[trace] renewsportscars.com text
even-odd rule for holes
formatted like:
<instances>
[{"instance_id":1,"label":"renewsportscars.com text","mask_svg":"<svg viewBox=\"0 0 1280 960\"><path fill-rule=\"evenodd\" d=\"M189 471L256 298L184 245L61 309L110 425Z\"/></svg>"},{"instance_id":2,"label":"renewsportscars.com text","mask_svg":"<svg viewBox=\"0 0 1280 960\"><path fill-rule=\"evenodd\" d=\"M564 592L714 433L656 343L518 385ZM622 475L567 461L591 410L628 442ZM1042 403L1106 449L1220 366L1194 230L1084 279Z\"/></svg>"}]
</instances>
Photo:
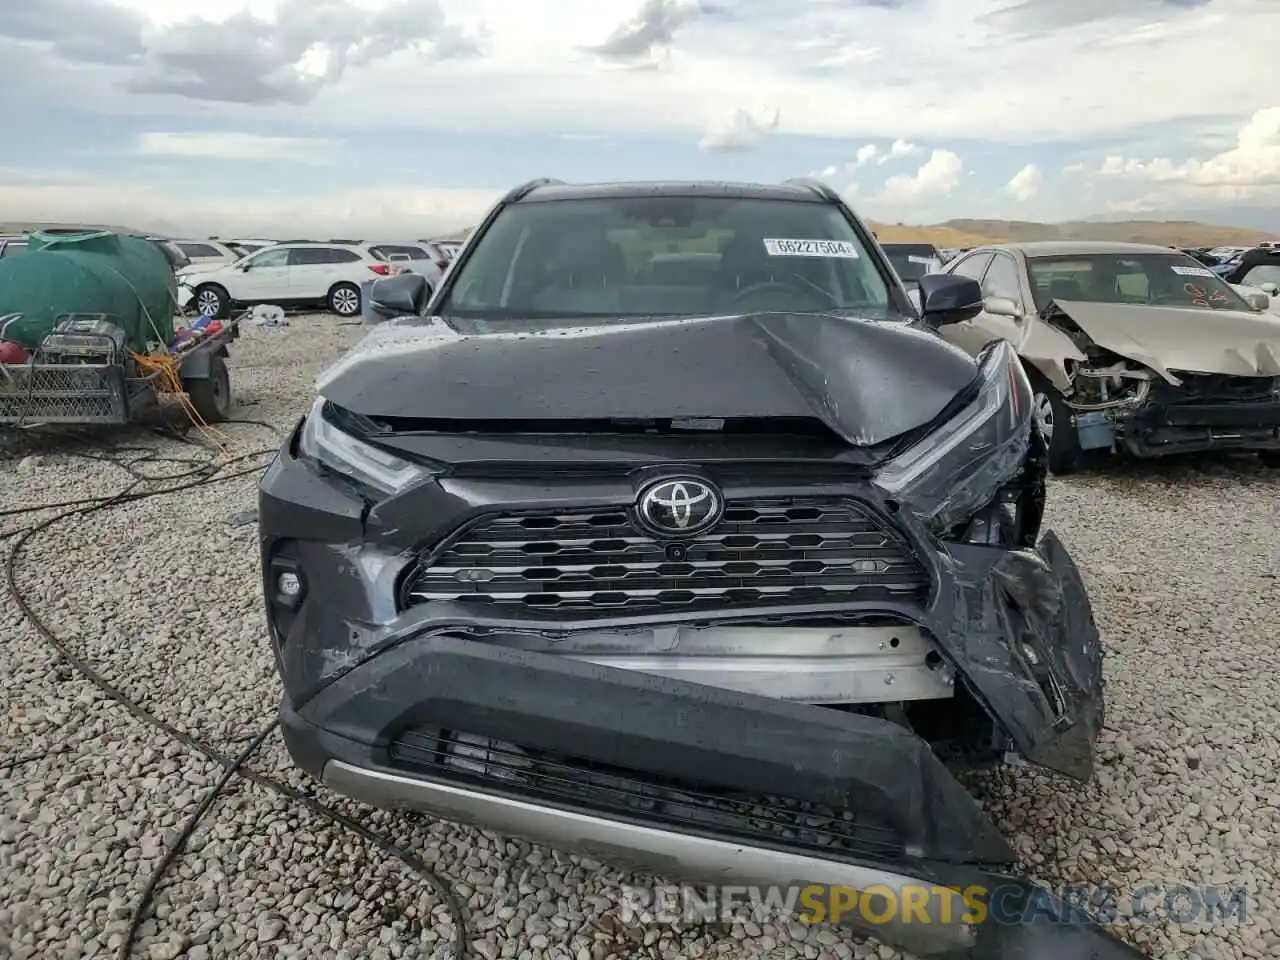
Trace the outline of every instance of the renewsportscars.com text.
<instances>
[{"instance_id":1,"label":"renewsportscars.com text","mask_svg":"<svg viewBox=\"0 0 1280 960\"><path fill-rule=\"evenodd\" d=\"M1029 897L1022 886L949 888L922 884L895 889L877 885L859 891L851 887L812 885L784 886L667 885L623 888L621 911L623 921L650 924L694 924L751 920L755 922L788 921L815 924L860 921L867 924L908 923L1016 924L1047 920L1070 922L1088 917L1105 924L1186 923L1245 923L1248 915L1248 897L1243 888L1145 885L1125 894L1115 887L1087 886L1033 890Z\"/></svg>"}]
</instances>

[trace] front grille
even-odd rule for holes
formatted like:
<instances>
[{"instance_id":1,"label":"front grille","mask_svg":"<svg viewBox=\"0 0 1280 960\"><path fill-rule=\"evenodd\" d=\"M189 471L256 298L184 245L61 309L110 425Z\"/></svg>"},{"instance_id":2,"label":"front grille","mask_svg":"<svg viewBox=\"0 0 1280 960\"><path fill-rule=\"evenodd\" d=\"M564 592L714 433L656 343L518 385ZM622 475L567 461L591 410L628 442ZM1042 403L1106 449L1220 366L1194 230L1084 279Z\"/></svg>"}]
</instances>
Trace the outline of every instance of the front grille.
<instances>
[{"instance_id":1,"label":"front grille","mask_svg":"<svg viewBox=\"0 0 1280 960\"><path fill-rule=\"evenodd\" d=\"M422 563L408 580L404 599L410 605L439 600L497 603L536 609L592 613L715 610L738 605L772 606L876 600L922 600L928 591L928 575L901 539L876 520L867 507L846 498L775 498L731 501L721 522L712 530L678 546L657 540L638 527L627 510L566 512L492 516L476 521L447 543L433 561Z\"/></svg>"},{"instance_id":2,"label":"front grille","mask_svg":"<svg viewBox=\"0 0 1280 960\"><path fill-rule=\"evenodd\" d=\"M1153 391L1158 402L1171 405L1214 403L1275 403L1280 395L1280 377L1256 377L1210 374L1189 374L1174 373L1182 383L1178 387L1162 381L1156 383Z\"/></svg>"},{"instance_id":3,"label":"front grille","mask_svg":"<svg viewBox=\"0 0 1280 960\"><path fill-rule=\"evenodd\" d=\"M840 855L887 861L903 857L906 843L897 829L858 814L784 797L728 791L707 784L675 780L469 735L432 728L412 728L393 740L389 749L391 765L409 772L427 773L453 781L518 793L522 799L551 801L606 815L610 814L685 831L702 830L728 837Z\"/></svg>"}]
</instances>

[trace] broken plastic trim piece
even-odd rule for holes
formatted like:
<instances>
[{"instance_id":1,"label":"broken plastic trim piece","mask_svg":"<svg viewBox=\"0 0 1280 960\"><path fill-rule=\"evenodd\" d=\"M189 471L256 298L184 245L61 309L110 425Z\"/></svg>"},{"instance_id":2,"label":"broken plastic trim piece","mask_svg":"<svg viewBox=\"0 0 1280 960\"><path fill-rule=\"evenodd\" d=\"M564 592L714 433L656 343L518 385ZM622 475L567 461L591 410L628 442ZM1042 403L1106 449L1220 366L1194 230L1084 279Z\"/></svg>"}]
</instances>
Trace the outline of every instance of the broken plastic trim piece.
<instances>
[{"instance_id":1,"label":"broken plastic trim piece","mask_svg":"<svg viewBox=\"0 0 1280 960\"><path fill-rule=\"evenodd\" d=\"M874 483L888 496L899 500L937 533L967 518L991 500L998 488L1019 470L1030 443L1032 389L1013 346L1002 340L986 348L980 364L980 386L977 396L952 418L879 470Z\"/></svg>"}]
</instances>

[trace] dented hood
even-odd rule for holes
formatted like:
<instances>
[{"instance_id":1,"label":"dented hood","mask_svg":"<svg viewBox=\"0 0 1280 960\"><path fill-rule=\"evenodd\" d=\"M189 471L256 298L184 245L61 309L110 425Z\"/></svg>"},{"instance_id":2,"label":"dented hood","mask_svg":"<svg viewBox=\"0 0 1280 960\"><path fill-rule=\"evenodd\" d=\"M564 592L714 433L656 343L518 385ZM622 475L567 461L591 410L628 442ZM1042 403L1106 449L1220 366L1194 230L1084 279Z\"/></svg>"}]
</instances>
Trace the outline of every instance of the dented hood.
<instances>
[{"instance_id":1,"label":"dented hood","mask_svg":"<svg viewBox=\"0 0 1280 960\"><path fill-rule=\"evenodd\" d=\"M514 325L439 318L405 318L378 326L317 383L320 394L337 405L363 415L452 421L593 420L624 418L812 418L820 421L853 446L874 446L934 420L977 375L977 361L930 332L898 322L812 314L759 314L700 318L519 323Z\"/></svg>"},{"instance_id":2,"label":"dented hood","mask_svg":"<svg viewBox=\"0 0 1280 960\"><path fill-rule=\"evenodd\" d=\"M1280 376L1280 317L1274 314L1160 305L1105 303L1058 300L1057 304L1097 345L1146 366L1174 383L1178 379L1171 371L1248 376Z\"/></svg>"}]
</instances>

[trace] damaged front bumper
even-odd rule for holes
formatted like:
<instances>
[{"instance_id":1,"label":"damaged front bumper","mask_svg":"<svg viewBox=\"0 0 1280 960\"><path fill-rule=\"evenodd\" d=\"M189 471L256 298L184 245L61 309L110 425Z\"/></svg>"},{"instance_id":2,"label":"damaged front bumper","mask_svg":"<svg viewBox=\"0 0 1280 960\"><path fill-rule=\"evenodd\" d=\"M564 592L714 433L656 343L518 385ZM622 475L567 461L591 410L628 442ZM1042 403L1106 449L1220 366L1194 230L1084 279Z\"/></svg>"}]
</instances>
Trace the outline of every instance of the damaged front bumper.
<instances>
[{"instance_id":1,"label":"damaged front bumper","mask_svg":"<svg viewBox=\"0 0 1280 960\"><path fill-rule=\"evenodd\" d=\"M896 912L871 920L853 910L840 923L919 954L999 958L1124 958L1141 957L1062 902L1008 874L1014 854L973 800L917 736L888 721L486 644L445 633L428 633L404 640L344 675L301 706L281 704L286 741L296 763L337 791L384 808L412 808L678 878L720 884L871 891L900 904L924 890L931 901L926 921ZM983 923L972 911L974 893L1002 901Z\"/></svg>"},{"instance_id":2,"label":"damaged front bumper","mask_svg":"<svg viewBox=\"0 0 1280 960\"><path fill-rule=\"evenodd\" d=\"M1177 454L1266 451L1280 450L1280 378L1267 378L1179 375L1184 380L1179 386L1158 380L1143 388L1140 401L1106 410L1075 413L1075 425L1083 450L1120 449L1137 458L1153 458Z\"/></svg>"}]
</instances>

